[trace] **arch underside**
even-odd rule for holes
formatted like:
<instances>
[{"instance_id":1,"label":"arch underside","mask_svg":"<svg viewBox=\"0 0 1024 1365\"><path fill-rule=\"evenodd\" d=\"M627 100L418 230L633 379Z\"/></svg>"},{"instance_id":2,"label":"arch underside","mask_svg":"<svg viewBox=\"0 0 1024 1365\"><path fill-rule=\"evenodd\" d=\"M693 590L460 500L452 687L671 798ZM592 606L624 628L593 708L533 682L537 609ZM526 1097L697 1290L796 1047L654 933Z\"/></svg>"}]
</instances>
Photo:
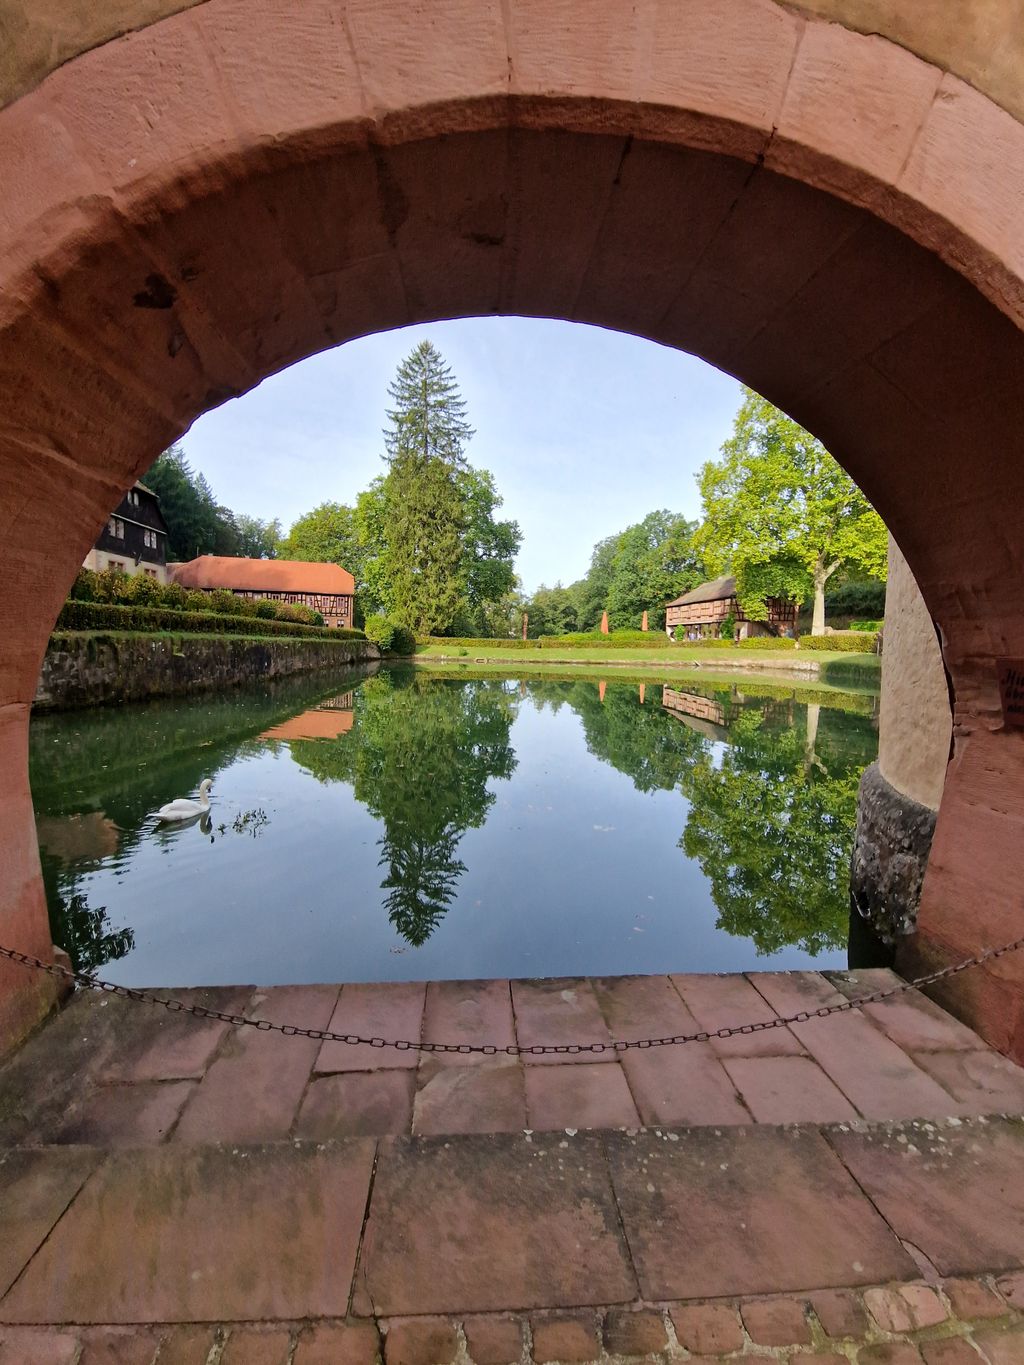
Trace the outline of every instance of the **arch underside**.
<instances>
[{"instance_id":1,"label":"arch underside","mask_svg":"<svg viewBox=\"0 0 1024 1365\"><path fill-rule=\"evenodd\" d=\"M752 385L818 435L868 493L903 548L940 630L955 697L955 746L910 963L940 963L1020 933L1024 738L1002 728L995 660L1024 657L1018 582L1024 548L1024 355L1019 288L1004 220L982 233L906 180L917 143L909 141L888 184L825 123L815 146L811 112L785 114L799 64L793 53L771 117L720 94L721 114L660 98L625 99L581 34L562 34L548 64L575 72L562 89L508 94L478 51L464 55L482 74L472 95L459 56L427 46L428 87L418 104L387 73L387 55L364 49L351 110L336 47L309 47L310 72L282 60L288 19L217 49L217 18L238 8L215 0L77 60L0 115L0 178L10 189L0 215L0 554L6 587L0 606L0 769L18 776L0 797L0 938L35 951L47 945L26 764L27 715L48 633L74 573L118 496L197 415L306 355L369 332L435 319L500 313L557 317L619 329L694 353ZM1010 958L959 979L953 1005L1004 1051L1024 1052L1024 967ZM914 126L920 140L945 77L885 43L885 61L917 63L901 88L926 111ZM793 16L761 2L752 7L784 62ZM242 102L243 79L279 61L288 79L260 86L260 109ZM762 101L775 67L757 73L744 38L737 81L760 78ZM32 1002L0 1011L0 1035L17 1031ZM0 972L0 990L16 991L17 978ZM985 112L1008 138L1003 111Z\"/></svg>"}]
</instances>

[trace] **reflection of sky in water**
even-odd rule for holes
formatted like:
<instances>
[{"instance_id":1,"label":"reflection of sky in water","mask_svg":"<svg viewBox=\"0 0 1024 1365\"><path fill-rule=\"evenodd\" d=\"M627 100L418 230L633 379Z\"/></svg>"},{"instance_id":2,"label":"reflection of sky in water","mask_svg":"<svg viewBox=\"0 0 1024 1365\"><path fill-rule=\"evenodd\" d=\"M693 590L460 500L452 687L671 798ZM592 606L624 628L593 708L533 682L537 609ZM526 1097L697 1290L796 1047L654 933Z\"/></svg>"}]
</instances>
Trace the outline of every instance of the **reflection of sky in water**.
<instances>
[{"instance_id":1,"label":"reflection of sky in water","mask_svg":"<svg viewBox=\"0 0 1024 1365\"><path fill-rule=\"evenodd\" d=\"M690 806L681 788L640 792L631 776L590 752L581 713L570 703L552 709L512 684L488 682L505 718L498 728L515 758L510 779L479 773L479 792L494 797L478 828L461 818L448 852L466 869L453 879L454 894L421 947L406 942L388 920L380 859L386 820L371 814L373 772L404 772L421 763L426 777L405 806L397 800L384 813L406 831L435 810L447 830L444 760L450 748L423 753L389 729L389 697L370 711L357 689L354 725L273 717L254 716L251 731L225 747L200 739L191 765L172 778L153 755L116 762L104 810L75 809L74 799L47 800L45 744L32 756L39 828L49 894L81 894L92 908L106 907L110 928L132 927L135 947L122 960L107 963L100 974L130 984L258 983L705 971L846 966L845 946L812 958L798 945L759 957L751 939L722 931L706 872L679 847ZM635 708L636 685L609 683L606 696L636 728L636 745L683 734L719 772L731 749L728 740L693 735L659 706L660 691L649 685L643 715ZM215 776L210 824L158 830L144 816L174 796L192 794L203 772L205 742ZM369 775L353 780L318 780L304 765L313 753L329 755L334 778L344 745L367 744ZM871 755L873 734L868 716L841 716L832 750L851 726L857 741L851 782ZM55 719L57 741L76 734L84 747L93 712ZM591 725L603 723L595 683L574 683L588 704ZM188 730L188 709L203 702L162 704ZM94 774L83 785L97 802L105 786ZM459 695L459 684L444 683L446 699ZM268 729L296 738L260 739ZM114 824L122 831L117 852L110 836ZM485 747L474 731L473 752Z\"/></svg>"}]
</instances>

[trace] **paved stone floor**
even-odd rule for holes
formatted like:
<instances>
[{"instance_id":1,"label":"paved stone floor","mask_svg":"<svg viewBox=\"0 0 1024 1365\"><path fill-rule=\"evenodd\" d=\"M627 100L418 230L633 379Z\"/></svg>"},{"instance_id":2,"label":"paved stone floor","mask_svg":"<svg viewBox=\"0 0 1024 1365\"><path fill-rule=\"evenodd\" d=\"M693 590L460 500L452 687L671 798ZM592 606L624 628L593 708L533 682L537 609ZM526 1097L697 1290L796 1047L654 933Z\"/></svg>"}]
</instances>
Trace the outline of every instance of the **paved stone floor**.
<instances>
[{"instance_id":1,"label":"paved stone floor","mask_svg":"<svg viewBox=\"0 0 1024 1365\"><path fill-rule=\"evenodd\" d=\"M389 1365L498 1365L519 1361L780 1359L810 1365L1024 1365L1024 1073L915 992L890 1003L725 1041L622 1053L616 1060L447 1058L238 1030L106 996L78 996L0 1071L0 1362L364 1365L381 1353ZM660 1036L773 1017L866 992L892 979L884 972L290 988L223 988L179 993L222 1009L364 1035L447 1041L553 1043Z\"/></svg>"}]
</instances>

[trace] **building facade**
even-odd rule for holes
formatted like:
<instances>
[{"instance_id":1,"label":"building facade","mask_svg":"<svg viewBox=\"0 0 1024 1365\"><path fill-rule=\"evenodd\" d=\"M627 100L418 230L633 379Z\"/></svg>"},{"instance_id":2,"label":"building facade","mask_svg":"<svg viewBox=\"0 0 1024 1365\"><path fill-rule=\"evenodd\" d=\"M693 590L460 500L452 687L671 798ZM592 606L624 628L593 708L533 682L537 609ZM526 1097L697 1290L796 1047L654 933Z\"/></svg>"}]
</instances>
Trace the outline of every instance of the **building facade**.
<instances>
[{"instance_id":1,"label":"building facade","mask_svg":"<svg viewBox=\"0 0 1024 1365\"><path fill-rule=\"evenodd\" d=\"M334 564L272 559L257 559L203 555L191 561L170 566L171 579L187 588L208 591L220 589L229 591L236 595L256 599L267 599L308 606L320 612L327 626L352 628L354 618L354 579L349 572Z\"/></svg>"},{"instance_id":2,"label":"building facade","mask_svg":"<svg viewBox=\"0 0 1024 1365\"><path fill-rule=\"evenodd\" d=\"M130 574L143 573L163 583L169 581L167 565L167 527L161 512L158 496L139 481L128 491L109 518L95 545L83 562L83 568L101 572L110 570Z\"/></svg>"},{"instance_id":3,"label":"building facade","mask_svg":"<svg viewBox=\"0 0 1024 1365\"><path fill-rule=\"evenodd\" d=\"M737 600L735 576L727 575L705 583L666 604L666 631L669 636L685 639L720 638L722 624L731 617L734 624L734 639L742 639L757 636L795 636L797 609L795 604L779 598L767 598L768 621L751 621L743 612Z\"/></svg>"}]
</instances>

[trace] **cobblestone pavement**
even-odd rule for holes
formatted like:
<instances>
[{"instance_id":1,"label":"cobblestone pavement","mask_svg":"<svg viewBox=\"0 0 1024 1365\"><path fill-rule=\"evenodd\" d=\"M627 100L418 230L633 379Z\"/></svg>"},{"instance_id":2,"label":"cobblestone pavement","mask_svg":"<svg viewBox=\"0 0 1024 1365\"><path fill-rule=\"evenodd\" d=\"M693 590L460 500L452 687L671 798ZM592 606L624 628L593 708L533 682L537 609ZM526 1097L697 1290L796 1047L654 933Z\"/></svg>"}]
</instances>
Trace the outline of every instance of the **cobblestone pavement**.
<instances>
[{"instance_id":1,"label":"cobblestone pavement","mask_svg":"<svg viewBox=\"0 0 1024 1365\"><path fill-rule=\"evenodd\" d=\"M1024 1365L1024 1074L928 1000L913 994L861 1011L723 1041L619 1054L616 1060L447 1058L299 1039L225 1026L105 997L77 997L0 1071L0 1364L364 1365L494 1365L583 1361L773 1359L816 1365ZM773 1017L885 985L885 972L265 989L225 988L187 993L217 1007L346 1032L448 1041L553 1042L643 1037Z\"/></svg>"}]
</instances>

